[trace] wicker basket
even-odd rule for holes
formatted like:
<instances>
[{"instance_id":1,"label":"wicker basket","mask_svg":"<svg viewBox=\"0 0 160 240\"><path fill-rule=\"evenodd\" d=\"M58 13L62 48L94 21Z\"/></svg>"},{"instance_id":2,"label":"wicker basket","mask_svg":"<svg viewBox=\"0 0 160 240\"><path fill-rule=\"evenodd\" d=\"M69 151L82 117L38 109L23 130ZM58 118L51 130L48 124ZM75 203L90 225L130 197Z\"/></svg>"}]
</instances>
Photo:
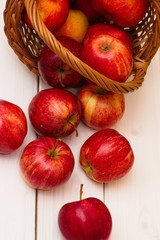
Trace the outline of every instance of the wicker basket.
<instances>
[{"instance_id":1,"label":"wicker basket","mask_svg":"<svg viewBox=\"0 0 160 240\"><path fill-rule=\"evenodd\" d=\"M9 44L21 61L35 74L39 75L37 64L37 57L41 50L44 43L48 45L52 50L62 58L62 60L75 70L101 87L113 92L122 93L132 92L137 89L142 85L148 67L151 61L158 49L160 44L160 0L150 0L150 5L147 13L141 22L133 28L128 29L134 40L134 63L132 75L129 78L129 80L123 83L119 83L105 77L81 61L59 43L50 31L46 28L41 19L37 10L35 0L7 0L4 12L4 30ZM29 17L33 25L35 30L33 31L26 26L21 19L21 13L24 7L26 7Z\"/></svg>"}]
</instances>

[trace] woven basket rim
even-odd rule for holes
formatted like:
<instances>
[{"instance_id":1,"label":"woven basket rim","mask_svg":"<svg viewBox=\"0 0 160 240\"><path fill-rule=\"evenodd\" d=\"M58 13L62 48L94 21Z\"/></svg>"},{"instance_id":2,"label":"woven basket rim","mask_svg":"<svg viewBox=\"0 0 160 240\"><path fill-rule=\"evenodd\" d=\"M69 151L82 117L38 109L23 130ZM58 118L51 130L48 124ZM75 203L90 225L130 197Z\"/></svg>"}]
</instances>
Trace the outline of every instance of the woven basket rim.
<instances>
[{"instance_id":1,"label":"woven basket rim","mask_svg":"<svg viewBox=\"0 0 160 240\"><path fill-rule=\"evenodd\" d=\"M37 9L35 0L7 0L6 5L4 12L4 31L8 39L8 43L18 56L21 61L26 64L29 69L36 74L39 75L37 67L36 59L28 52L26 58L26 51L25 47L20 31L19 24L21 20L21 13L24 7L26 8L28 15L39 38L53 51L61 57L63 61L78 72L98 85L103 88L110 91L120 93L125 93L132 92L137 89L141 86L144 80L149 64L159 48L160 42L160 1L156 0L151 0L150 5L154 11L154 21L155 22L151 23L153 28L152 32L149 37L147 44L144 45L144 48L140 49L139 53L134 56L134 71L131 77L133 79L122 83L118 82L111 79L107 78L93 69L76 57L67 49L62 46L54 36L46 27L42 21ZM19 9L15 15L15 8Z\"/></svg>"}]
</instances>

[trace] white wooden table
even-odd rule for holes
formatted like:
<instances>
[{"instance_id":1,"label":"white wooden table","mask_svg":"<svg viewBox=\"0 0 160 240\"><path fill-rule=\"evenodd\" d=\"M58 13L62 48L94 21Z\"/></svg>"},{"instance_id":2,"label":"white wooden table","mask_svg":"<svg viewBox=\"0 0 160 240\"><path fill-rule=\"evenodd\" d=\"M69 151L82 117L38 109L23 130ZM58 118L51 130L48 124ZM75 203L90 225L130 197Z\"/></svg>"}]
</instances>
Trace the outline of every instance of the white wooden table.
<instances>
[{"instance_id":1,"label":"white wooden table","mask_svg":"<svg viewBox=\"0 0 160 240\"><path fill-rule=\"evenodd\" d=\"M68 137L66 141L74 153L76 162L74 171L69 181L65 184L50 191L37 191L29 187L23 180L19 170L19 159L23 149L28 143L36 137L30 126L29 119L28 120L29 128L28 133L22 146L12 154L4 156L0 155L0 240L59 240L63 239L58 228L57 219L58 212L62 205L68 202L78 200L80 184L84 183L83 194L83 198L94 196L104 201L108 207L111 213L113 221L113 227L110 240L160 240L160 56L158 52L149 67L143 86L137 91L125 95L126 101L126 108L124 116L119 123L113 127L119 131L128 139L134 151L135 157L135 163L130 173L120 180L111 184L101 185L89 180L81 169L78 162L79 149L82 144L93 132L87 128L81 123L78 128L79 135L76 139L75 134ZM27 69L25 65L20 62L17 57L9 46L3 30L3 12L5 5L5 0L0 0L0 98L10 101L20 106L24 111L28 117L28 105L33 97L37 92L37 81L36 76ZM39 89L47 88L40 80Z\"/></svg>"}]
</instances>

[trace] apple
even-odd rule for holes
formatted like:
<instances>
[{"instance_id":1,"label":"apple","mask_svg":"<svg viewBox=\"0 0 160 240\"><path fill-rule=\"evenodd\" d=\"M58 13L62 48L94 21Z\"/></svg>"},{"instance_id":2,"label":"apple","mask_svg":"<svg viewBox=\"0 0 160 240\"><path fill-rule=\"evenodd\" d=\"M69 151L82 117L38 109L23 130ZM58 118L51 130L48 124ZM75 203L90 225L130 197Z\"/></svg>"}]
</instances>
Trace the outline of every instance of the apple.
<instances>
[{"instance_id":1,"label":"apple","mask_svg":"<svg viewBox=\"0 0 160 240\"><path fill-rule=\"evenodd\" d=\"M81 10L87 17L90 24L94 24L92 23L99 21L97 20L102 19L102 15L97 12L93 7L91 3L91 0L75 0L73 4L73 8L76 9Z\"/></svg>"},{"instance_id":2,"label":"apple","mask_svg":"<svg viewBox=\"0 0 160 240\"><path fill-rule=\"evenodd\" d=\"M46 136L58 138L66 137L75 131L77 131L77 127L80 121L81 115L81 106L78 97L71 92L65 89L55 88L46 89L42 90L35 95L31 101L29 105L29 115L30 121L36 133L40 136Z\"/></svg>"},{"instance_id":3,"label":"apple","mask_svg":"<svg viewBox=\"0 0 160 240\"><path fill-rule=\"evenodd\" d=\"M92 5L96 11L105 16L108 21L110 19L111 22L119 26L124 27L132 27L139 23L143 18L148 10L149 2L149 0L129 0L131 1L125 0L116 0L112 1L100 0L91 0L92 4Z\"/></svg>"},{"instance_id":4,"label":"apple","mask_svg":"<svg viewBox=\"0 0 160 240\"><path fill-rule=\"evenodd\" d=\"M96 36L88 41L88 42L83 48L81 56L80 59L94 69L108 78L118 82L124 82L127 80L131 73L133 66L133 59L131 51L118 39L114 37L107 34L101 34L97 36Z\"/></svg>"},{"instance_id":5,"label":"apple","mask_svg":"<svg viewBox=\"0 0 160 240\"><path fill-rule=\"evenodd\" d=\"M70 8L68 16L65 22L60 28L55 31L53 31L53 33L55 37L62 36L67 36L72 38L77 41L81 43L82 42L85 35L87 31L89 26L89 22L87 16L81 11L76 9L72 9Z\"/></svg>"},{"instance_id":6,"label":"apple","mask_svg":"<svg viewBox=\"0 0 160 240\"><path fill-rule=\"evenodd\" d=\"M97 198L93 197L89 197L78 201L66 203L66 204L62 206L59 212L58 217L58 222L59 228L62 234L65 238L67 240L98 240L102 239L105 240L109 239L110 233L111 235L112 223L112 218L109 210L105 204L100 200Z\"/></svg>"},{"instance_id":7,"label":"apple","mask_svg":"<svg viewBox=\"0 0 160 240\"><path fill-rule=\"evenodd\" d=\"M126 175L131 169L133 165L134 161L134 154L130 144L128 140L124 136L114 129L108 128L106 129L100 130L91 135L83 144L80 149L79 160L80 165L88 177L96 182L103 183L108 183L119 179Z\"/></svg>"},{"instance_id":8,"label":"apple","mask_svg":"<svg viewBox=\"0 0 160 240\"><path fill-rule=\"evenodd\" d=\"M67 18L69 13L69 4L68 0L36 0L37 8L42 19L47 28L51 31L53 31L59 28L63 25ZM23 21L32 29L33 29L32 23L31 22L29 18L27 13L26 8L24 8L21 16Z\"/></svg>"},{"instance_id":9,"label":"apple","mask_svg":"<svg viewBox=\"0 0 160 240\"><path fill-rule=\"evenodd\" d=\"M79 91L77 95L81 103L81 118L83 122L84 123L89 127L98 130L113 126L116 123L121 119L124 113L125 107L125 103L124 94L120 94L111 92L101 88L94 84L85 84Z\"/></svg>"},{"instance_id":10,"label":"apple","mask_svg":"<svg viewBox=\"0 0 160 240\"><path fill-rule=\"evenodd\" d=\"M133 53L134 48L133 39L132 37L127 30L124 30L124 29L113 24L102 23L98 23L90 26L83 40L83 45L87 45L86 44L89 40L94 38L101 34L107 34L112 36L122 41L130 50Z\"/></svg>"},{"instance_id":11,"label":"apple","mask_svg":"<svg viewBox=\"0 0 160 240\"><path fill-rule=\"evenodd\" d=\"M25 7L24 7L21 14L21 18L24 23L27 24L28 27L33 30L34 29L32 24L29 18Z\"/></svg>"},{"instance_id":12,"label":"apple","mask_svg":"<svg viewBox=\"0 0 160 240\"><path fill-rule=\"evenodd\" d=\"M83 77L77 72L71 68L65 63L64 63L58 55L51 51L49 47L45 45L42 50L38 58L37 63L38 69L40 74L44 81L46 81L50 86L62 88L63 87L69 87L74 88L79 86ZM83 48L81 44L75 40L65 36L60 36L62 37L57 37L57 40L65 47L77 57L79 58L81 54Z\"/></svg>"},{"instance_id":13,"label":"apple","mask_svg":"<svg viewBox=\"0 0 160 240\"><path fill-rule=\"evenodd\" d=\"M9 154L20 147L22 144L27 133L27 120L25 115L22 109L17 105L11 102L1 99L0 100L0 154Z\"/></svg>"},{"instance_id":14,"label":"apple","mask_svg":"<svg viewBox=\"0 0 160 240\"><path fill-rule=\"evenodd\" d=\"M20 166L20 170L24 179L29 186L36 189L46 190L50 190L59 185L69 180L73 171L74 167L74 157L72 152L69 146L64 142L62 140L49 137L41 137L32 141L25 147L21 156L19 164Z\"/></svg>"}]
</instances>

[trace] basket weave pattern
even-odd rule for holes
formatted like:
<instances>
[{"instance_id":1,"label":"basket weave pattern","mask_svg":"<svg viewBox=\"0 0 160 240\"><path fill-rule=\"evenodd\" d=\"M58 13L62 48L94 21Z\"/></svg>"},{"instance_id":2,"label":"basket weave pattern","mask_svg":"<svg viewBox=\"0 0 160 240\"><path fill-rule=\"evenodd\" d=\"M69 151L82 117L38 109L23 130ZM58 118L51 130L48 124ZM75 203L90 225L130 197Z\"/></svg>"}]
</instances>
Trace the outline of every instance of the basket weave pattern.
<instances>
[{"instance_id":1,"label":"basket weave pattern","mask_svg":"<svg viewBox=\"0 0 160 240\"><path fill-rule=\"evenodd\" d=\"M7 37L9 44L19 58L31 71L37 75L39 75L37 64L37 58L44 44L45 44L61 58L66 63L75 70L101 87L107 90L119 93L123 93L132 92L140 87L144 80L149 64L159 48L160 42L160 0L151 0L149 8L147 13L141 22L132 28L128 29L134 40L134 63L132 75L130 76L129 80L123 83L119 83L107 78L93 69L76 57L59 43L54 36L45 26L41 19L36 7L36 0L7 0L4 12L4 31ZM26 7L27 12L35 30L29 29L26 24L23 23L21 19L21 14L24 7Z\"/></svg>"}]
</instances>

